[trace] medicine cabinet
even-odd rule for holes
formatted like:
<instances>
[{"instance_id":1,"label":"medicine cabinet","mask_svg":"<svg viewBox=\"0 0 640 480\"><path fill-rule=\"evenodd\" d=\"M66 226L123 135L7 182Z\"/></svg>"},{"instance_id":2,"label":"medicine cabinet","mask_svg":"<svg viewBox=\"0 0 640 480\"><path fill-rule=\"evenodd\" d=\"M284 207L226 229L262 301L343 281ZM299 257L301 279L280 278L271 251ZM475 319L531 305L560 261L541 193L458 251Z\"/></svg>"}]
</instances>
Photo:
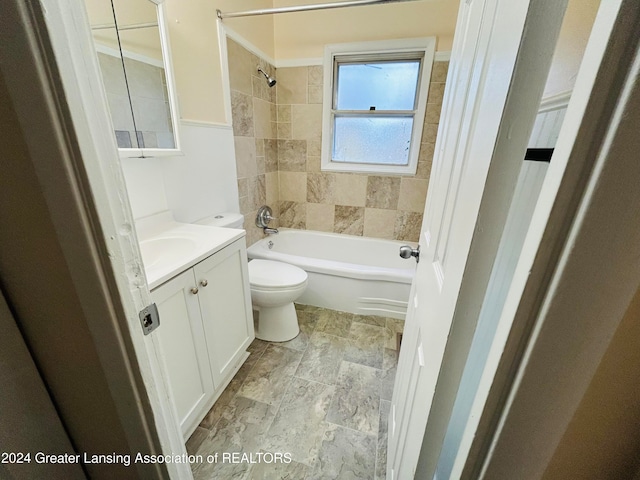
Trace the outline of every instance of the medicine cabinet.
<instances>
[{"instance_id":1,"label":"medicine cabinet","mask_svg":"<svg viewBox=\"0 0 640 480\"><path fill-rule=\"evenodd\" d=\"M173 79L163 0L85 0L115 135L121 157L146 157L174 155L179 153L177 104Z\"/></svg>"}]
</instances>

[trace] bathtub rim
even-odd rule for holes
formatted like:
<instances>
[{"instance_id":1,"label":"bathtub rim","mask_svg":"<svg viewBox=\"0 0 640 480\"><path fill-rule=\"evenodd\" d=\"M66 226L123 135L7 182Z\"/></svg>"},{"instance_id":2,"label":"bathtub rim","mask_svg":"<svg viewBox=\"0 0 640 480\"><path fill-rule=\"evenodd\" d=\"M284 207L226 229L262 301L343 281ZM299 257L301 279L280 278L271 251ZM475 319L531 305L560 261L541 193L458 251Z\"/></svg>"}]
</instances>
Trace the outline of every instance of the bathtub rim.
<instances>
[{"instance_id":1,"label":"bathtub rim","mask_svg":"<svg viewBox=\"0 0 640 480\"><path fill-rule=\"evenodd\" d=\"M410 285L414 278L416 269L414 262L408 263L407 269L374 266L315 258L273 251L268 249L267 245L272 237L266 237L247 247L247 255L250 260L258 258L280 261L298 266L304 270L336 276L343 276L363 280L393 281ZM407 244L415 246L416 242L406 242L395 240L319 231L285 228L278 229L283 233L293 232L302 234L307 233L327 237L347 237L364 242L385 242L395 244L399 246Z\"/></svg>"}]
</instances>

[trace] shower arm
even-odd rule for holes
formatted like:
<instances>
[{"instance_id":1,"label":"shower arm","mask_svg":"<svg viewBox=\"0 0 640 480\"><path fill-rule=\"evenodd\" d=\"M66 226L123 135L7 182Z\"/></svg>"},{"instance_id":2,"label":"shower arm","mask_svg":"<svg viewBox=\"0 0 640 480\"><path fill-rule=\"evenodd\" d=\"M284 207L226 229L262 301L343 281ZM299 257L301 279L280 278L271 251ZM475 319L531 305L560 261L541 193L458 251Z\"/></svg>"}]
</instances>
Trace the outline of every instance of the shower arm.
<instances>
[{"instance_id":1,"label":"shower arm","mask_svg":"<svg viewBox=\"0 0 640 480\"><path fill-rule=\"evenodd\" d=\"M272 87L276 84L276 80L272 77L267 74L259 65L257 68L257 71L262 74L265 78L270 88L271 87Z\"/></svg>"}]
</instances>

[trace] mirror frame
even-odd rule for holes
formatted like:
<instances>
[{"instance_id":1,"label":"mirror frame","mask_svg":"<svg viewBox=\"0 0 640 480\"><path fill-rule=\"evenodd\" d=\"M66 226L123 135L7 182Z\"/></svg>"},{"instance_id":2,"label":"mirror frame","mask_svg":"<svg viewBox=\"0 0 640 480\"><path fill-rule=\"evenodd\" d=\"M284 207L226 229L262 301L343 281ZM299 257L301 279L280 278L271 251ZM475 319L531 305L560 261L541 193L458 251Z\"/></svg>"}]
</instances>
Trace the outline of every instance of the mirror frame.
<instances>
[{"instance_id":1,"label":"mirror frame","mask_svg":"<svg viewBox=\"0 0 640 480\"><path fill-rule=\"evenodd\" d=\"M175 148L171 149L157 148L118 148L120 158L136 158L159 157L183 155L181 148L179 129L179 119L180 117L177 98L171 53L165 9L163 4L165 0L147 0L156 5L159 33L166 81L168 99L171 112L171 120L174 137ZM120 44L120 49L122 53L122 47Z\"/></svg>"}]
</instances>

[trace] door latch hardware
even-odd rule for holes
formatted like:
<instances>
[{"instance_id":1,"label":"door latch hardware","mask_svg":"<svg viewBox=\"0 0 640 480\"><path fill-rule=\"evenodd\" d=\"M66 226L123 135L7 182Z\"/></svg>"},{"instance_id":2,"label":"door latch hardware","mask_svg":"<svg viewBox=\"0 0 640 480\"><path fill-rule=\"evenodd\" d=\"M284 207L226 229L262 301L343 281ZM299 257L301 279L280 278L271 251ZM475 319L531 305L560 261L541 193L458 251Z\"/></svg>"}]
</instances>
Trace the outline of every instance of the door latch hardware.
<instances>
[{"instance_id":1,"label":"door latch hardware","mask_svg":"<svg viewBox=\"0 0 640 480\"><path fill-rule=\"evenodd\" d=\"M419 244L418 247L414 249L410 246L406 245L400 247L400 257L406 259L413 257L415 257L417 263L419 261L420 252L420 248Z\"/></svg>"},{"instance_id":2,"label":"door latch hardware","mask_svg":"<svg viewBox=\"0 0 640 480\"><path fill-rule=\"evenodd\" d=\"M144 335L147 335L160 326L160 320L158 310L156 304L152 303L139 312L139 316L143 331Z\"/></svg>"}]
</instances>

